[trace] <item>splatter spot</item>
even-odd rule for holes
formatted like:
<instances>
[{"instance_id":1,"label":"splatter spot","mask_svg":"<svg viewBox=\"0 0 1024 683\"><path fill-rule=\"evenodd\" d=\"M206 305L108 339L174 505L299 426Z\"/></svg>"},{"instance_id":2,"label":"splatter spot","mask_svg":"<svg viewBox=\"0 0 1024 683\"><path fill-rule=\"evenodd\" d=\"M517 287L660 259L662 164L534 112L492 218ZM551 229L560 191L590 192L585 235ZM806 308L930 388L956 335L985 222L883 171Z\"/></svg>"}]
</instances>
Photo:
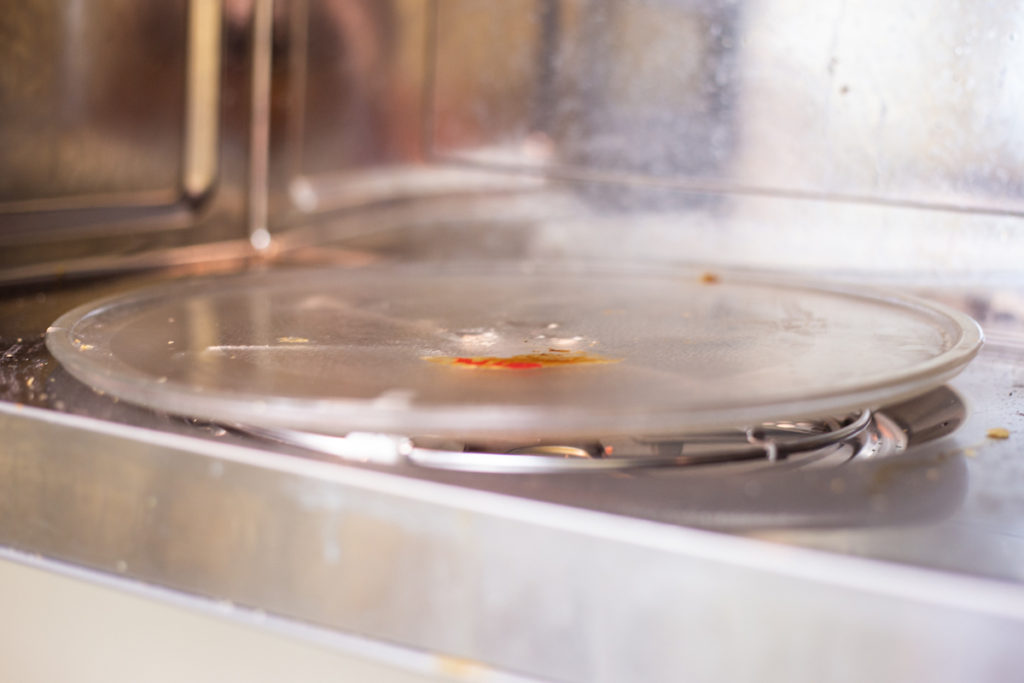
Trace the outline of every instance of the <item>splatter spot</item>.
<instances>
[{"instance_id":1,"label":"splatter spot","mask_svg":"<svg viewBox=\"0 0 1024 683\"><path fill-rule=\"evenodd\" d=\"M585 352L565 352L560 350L555 352L524 354L505 357L493 356L458 357L423 357L427 361L439 364L460 367L484 369L509 370L524 370L554 367L607 364L619 362L620 359L613 359Z\"/></svg>"}]
</instances>

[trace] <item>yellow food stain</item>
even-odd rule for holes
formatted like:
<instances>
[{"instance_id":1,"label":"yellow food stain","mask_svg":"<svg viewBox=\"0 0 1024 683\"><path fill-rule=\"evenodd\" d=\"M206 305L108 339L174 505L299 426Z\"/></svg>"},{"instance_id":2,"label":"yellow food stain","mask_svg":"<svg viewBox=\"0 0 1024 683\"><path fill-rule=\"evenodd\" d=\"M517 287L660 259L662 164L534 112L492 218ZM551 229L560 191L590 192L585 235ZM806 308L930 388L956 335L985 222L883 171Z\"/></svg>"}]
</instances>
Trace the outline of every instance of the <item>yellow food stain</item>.
<instances>
[{"instance_id":1,"label":"yellow food stain","mask_svg":"<svg viewBox=\"0 0 1024 683\"><path fill-rule=\"evenodd\" d=\"M875 473L868 485L870 491L874 494L884 493L891 483L907 474L918 472L921 468L921 464L914 462L904 463L897 461L883 464ZM932 465L939 466L943 465L956 455L955 450L941 454L932 460ZM971 458L975 455L970 449L964 449L964 454ZM937 468L934 476L938 476ZM925 474L926 478L930 476Z\"/></svg>"},{"instance_id":2,"label":"yellow food stain","mask_svg":"<svg viewBox=\"0 0 1024 683\"><path fill-rule=\"evenodd\" d=\"M613 359L582 351L572 352L560 350L554 350L542 353L522 354L507 357L491 356L459 357L449 357L427 356L423 360L443 365L485 369L517 370L536 369L550 367L608 364L620 362L621 359Z\"/></svg>"},{"instance_id":3,"label":"yellow food stain","mask_svg":"<svg viewBox=\"0 0 1024 683\"><path fill-rule=\"evenodd\" d=\"M483 665L472 660L450 656L442 655L436 655L437 671L446 677L458 680L476 679L486 672L487 668Z\"/></svg>"},{"instance_id":4,"label":"yellow food stain","mask_svg":"<svg viewBox=\"0 0 1024 683\"><path fill-rule=\"evenodd\" d=\"M304 337L288 336L278 337L277 340L278 343L289 344L302 344L309 343L309 339Z\"/></svg>"},{"instance_id":5,"label":"yellow food stain","mask_svg":"<svg viewBox=\"0 0 1024 683\"><path fill-rule=\"evenodd\" d=\"M90 344L80 344L78 348L79 348L80 351L86 351L90 350L94 348L94 346Z\"/></svg>"},{"instance_id":6,"label":"yellow food stain","mask_svg":"<svg viewBox=\"0 0 1024 683\"><path fill-rule=\"evenodd\" d=\"M719 276L711 272L704 272L700 277L700 282L704 284L717 284L720 280Z\"/></svg>"},{"instance_id":7,"label":"yellow food stain","mask_svg":"<svg viewBox=\"0 0 1024 683\"><path fill-rule=\"evenodd\" d=\"M992 428L987 431L986 436L991 439L1008 439L1010 436L1010 431L1004 428Z\"/></svg>"}]
</instances>

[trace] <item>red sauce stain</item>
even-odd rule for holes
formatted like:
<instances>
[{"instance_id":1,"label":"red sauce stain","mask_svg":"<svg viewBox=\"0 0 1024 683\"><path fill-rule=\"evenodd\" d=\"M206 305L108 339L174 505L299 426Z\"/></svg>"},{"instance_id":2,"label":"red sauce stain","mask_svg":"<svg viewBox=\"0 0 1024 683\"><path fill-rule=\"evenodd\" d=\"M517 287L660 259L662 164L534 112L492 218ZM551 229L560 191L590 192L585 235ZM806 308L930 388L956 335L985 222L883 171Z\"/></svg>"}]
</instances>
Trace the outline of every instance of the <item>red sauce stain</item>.
<instances>
[{"instance_id":1,"label":"red sauce stain","mask_svg":"<svg viewBox=\"0 0 1024 683\"><path fill-rule=\"evenodd\" d=\"M506 357L492 356L464 357L424 357L424 360L440 364L487 369L514 370L524 370L575 365L585 365L617 363L621 359L612 359L585 352L568 352L559 350L551 352L515 355Z\"/></svg>"}]
</instances>

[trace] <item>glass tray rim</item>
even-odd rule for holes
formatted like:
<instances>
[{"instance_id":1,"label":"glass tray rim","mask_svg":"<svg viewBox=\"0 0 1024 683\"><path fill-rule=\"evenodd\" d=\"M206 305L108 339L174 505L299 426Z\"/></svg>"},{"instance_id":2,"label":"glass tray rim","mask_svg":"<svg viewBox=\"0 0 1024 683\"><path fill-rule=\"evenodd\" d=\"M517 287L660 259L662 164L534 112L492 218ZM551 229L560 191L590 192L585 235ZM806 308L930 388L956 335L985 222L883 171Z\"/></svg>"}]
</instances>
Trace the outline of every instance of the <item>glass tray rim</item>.
<instances>
[{"instance_id":1,"label":"glass tray rim","mask_svg":"<svg viewBox=\"0 0 1024 683\"><path fill-rule=\"evenodd\" d=\"M984 343L981 328L972 318L947 306L913 296L866 287L816 282L786 274L690 266L646 267L600 264L394 264L346 268L288 268L252 271L162 283L92 301L64 313L47 329L46 344L52 354L76 379L120 399L171 414L199 417L228 424L260 424L334 434L369 430L407 435L487 436L540 438L675 434L750 425L788 418L809 418L846 414L911 398L948 381L967 365ZM361 276L421 277L555 274L572 277L703 278L746 286L805 291L907 309L934 321L941 321L957 336L941 353L892 375L837 392L826 389L786 400L726 406L710 404L707 409L682 415L672 410L661 412L647 407L635 413L619 408L608 413L561 404L554 412L550 406L481 405L459 404L408 407L383 405L370 399L258 396L228 391L210 391L175 382L157 383L155 378L123 365L118 372L99 369L90 354L82 354L74 332L76 325L115 308L135 308L172 296L187 296L214 286L243 288L268 279L278 284L341 272ZM339 428L339 414L346 418Z\"/></svg>"}]
</instances>

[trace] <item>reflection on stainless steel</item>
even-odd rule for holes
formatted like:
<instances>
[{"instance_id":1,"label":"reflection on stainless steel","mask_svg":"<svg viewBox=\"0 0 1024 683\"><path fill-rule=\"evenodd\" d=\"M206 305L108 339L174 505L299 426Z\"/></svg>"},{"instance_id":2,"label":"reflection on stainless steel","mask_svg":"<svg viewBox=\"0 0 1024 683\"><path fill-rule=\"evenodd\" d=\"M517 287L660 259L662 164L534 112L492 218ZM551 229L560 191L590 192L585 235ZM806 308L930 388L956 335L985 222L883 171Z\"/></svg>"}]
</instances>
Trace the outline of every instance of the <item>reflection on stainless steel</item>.
<instances>
[{"instance_id":1,"label":"reflection on stainless steel","mask_svg":"<svg viewBox=\"0 0 1024 683\"><path fill-rule=\"evenodd\" d=\"M218 148L218 130L221 59L221 4L219 0L190 0L188 24L186 115L183 169L183 188L190 197L199 198L209 192L216 179Z\"/></svg>"},{"instance_id":2,"label":"reflection on stainless steel","mask_svg":"<svg viewBox=\"0 0 1024 683\"><path fill-rule=\"evenodd\" d=\"M447 0L439 4L439 44L434 105L439 108L433 143L437 155L530 166L551 164L562 169L575 167L664 176L705 176L716 173L731 158L735 132L733 94L739 73L734 63L738 8L720 3L637 3L628 7L600 0L536 3L519 0L502 4L500 11L466 0Z\"/></svg>"},{"instance_id":3,"label":"reflection on stainless steel","mask_svg":"<svg viewBox=\"0 0 1024 683\"><path fill-rule=\"evenodd\" d=\"M221 3L216 0L180 0L152 5L126 0L117 0L98 6L88 3L0 2L0 63L4 64L0 90L0 279L7 280L45 279L73 271L96 272L216 259L238 255L237 248L225 243L245 236L239 221L245 139L237 98L246 85L237 78L241 64L248 62L248 53L226 50L222 39L250 44L246 27L230 20L217 28Z\"/></svg>"},{"instance_id":4,"label":"reflection on stainless steel","mask_svg":"<svg viewBox=\"0 0 1024 683\"><path fill-rule=\"evenodd\" d=\"M846 244L850 270L935 272L937 268L987 273L1012 270L1023 251L1013 232L1021 188L1013 173L1021 145L1009 115L1024 84L1000 65L1017 47L1017 15L1008 7L961 14L932 4L923 13L903 4L884 13L829 2L810 11L790 0L759 4L714 2L617 4L595 0L480 2L468 1L366 3L322 1L286 3L288 77L279 81L282 107L272 131L275 184L272 213L277 233L303 226L326 236L363 239L376 215L386 222L371 243L401 246L418 239L452 252L490 244L475 233L462 240L438 229L451 223L442 204L426 202L407 214L372 212L389 195L404 201L437 195L421 169L464 169L464 212L503 217L521 211L522 201L494 198L526 190L544 218L516 228L521 243L509 246L531 254L725 261L760 267L834 270L833 240ZM916 42L885 38L903 34L903 18L913 11ZM954 249L921 248L922 241L946 245L963 230L973 236ZM522 186L516 175L548 182L545 194ZM356 206L364 210L356 219L336 211ZM493 180L489 187L473 179L474 174ZM807 26L822 25L810 40Z\"/></svg>"},{"instance_id":5,"label":"reflection on stainless steel","mask_svg":"<svg viewBox=\"0 0 1024 683\"><path fill-rule=\"evenodd\" d=\"M114 0L98 12L84 2L3 2L0 61L4 66L0 89L4 124L0 129L0 210L6 213L113 204L146 205L172 202L180 179L185 81L184 47L187 43L187 4L181 0L163 3L158 10L130 0ZM11 231L6 220L4 233Z\"/></svg>"},{"instance_id":6,"label":"reflection on stainless steel","mask_svg":"<svg viewBox=\"0 0 1024 683\"><path fill-rule=\"evenodd\" d=\"M361 198L347 186L361 183L356 170L387 178L393 172L416 173L423 158L421 135L424 124L423 92L431 58L425 51L432 4L423 0L289 0L279 3L282 42L274 96L271 161L274 174L274 227L282 228L304 215L382 199L379 192Z\"/></svg>"},{"instance_id":7,"label":"reflection on stainless steel","mask_svg":"<svg viewBox=\"0 0 1024 683\"><path fill-rule=\"evenodd\" d=\"M1024 606L1019 595L1004 585L890 567L611 516L368 471L274 456L269 453L109 424L79 432L90 422L57 413L18 412L0 403L0 422L11 446L0 451L0 536L4 544L122 576L210 596L242 609L248 606L342 630L460 656L537 676L576 680L623 680L638 674L631 653L650 645L651 637L701 639L708 630L727 629L743 662L729 664L714 653L655 648L642 672L647 680L670 680L666 672L738 671L762 658L763 624L751 624L751 615L778 614L780 600L787 606L788 629L807 636L782 651L795 662L814 655L820 623L843 612L831 631L846 639L915 637L913 670L939 674L938 667L962 660L942 654L963 645L964 630L972 634L970 671L985 670L991 658L1007 657L1019 643ZM904 490L901 479L874 473L894 499L914 503L914 486L932 484L920 462L920 480ZM860 671L890 671L904 659L877 657L866 667L861 652L844 665ZM742 607L734 611L723 607L724 595ZM837 497L824 478L821 496ZM64 446L57 451L45 445L56 437ZM652 624L639 632L635 623Z\"/></svg>"},{"instance_id":8,"label":"reflection on stainless steel","mask_svg":"<svg viewBox=\"0 0 1024 683\"><path fill-rule=\"evenodd\" d=\"M513 0L497 10L469 0L441 0L436 106L445 108L435 130L438 155L537 167L545 158L561 169L669 178L716 187L1019 211L1021 180L1012 169L1019 165L1021 140L1010 121L1023 84L1002 66L1018 52L1019 15L1008 6L945 12L941 4L900 3L883 11L831 1L809 9L792 0L753 4L716 2L619 4L597 0L568 0L552 4ZM541 134L551 151L543 158L531 157L532 141ZM546 126L534 125L528 102L542 101Z\"/></svg>"},{"instance_id":9,"label":"reflection on stainless steel","mask_svg":"<svg viewBox=\"0 0 1024 683\"><path fill-rule=\"evenodd\" d=\"M711 1L613 3L602 0L478 2L474 0L282 0L274 4L272 31L254 25L253 3L226 4L218 75L209 30L188 40L188 18L214 12L216 0L167 3L151 8L120 0L101 11L58 10L44 3L5 3L6 71L0 89L5 108L0 203L8 216L1 233L6 267L61 261L60 268L97 267L82 258L243 237L264 220L274 233L317 226L336 237L364 233L337 210L378 205L438 193L421 170L464 167L464 205L493 200L495 193L537 192L501 170L548 179L546 219L522 230L527 253L609 255L607 243L636 258L705 260L715 256L748 265L818 269L830 255L818 236L825 232L854 249L857 267L881 270L953 268L989 272L1012 269L1023 252L1010 219L1020 214L1022 142L1014 122L1024 82L1006 66L1022 45L1019 14L1010 6L955 10L938 3L901 3L882 12L832 1L809 9L794 0L753 4ZM382 231L393 244L449 221L429 203ZM194 196L212 170L217 180L200 212L179 203L185 194ZM921 249L922 238L942 245L964 230L973 236L962 249ZM219 81L221 120L197 122ZM44 245L26 236L59 227L65 239ZM503 216L519 205L507 200L480 210ZM196 155L219 129L218 153Z\"/></svg>"},{"instance_id":10,"label":"reflection on stainless steel","mask_svg":"<svg viewBox=\"0 0 1024 683\"><path fill-rule=\"evenodd\" d=\"M261 250L269 247L269 234L267 227L269 180L268 156L269 152L271 89L271 68L273 37L273 0L256 0L253 4L253 57L251 83L251 106L247 218L249 238L254 248Z\"/></svg>"}]
</instances>

